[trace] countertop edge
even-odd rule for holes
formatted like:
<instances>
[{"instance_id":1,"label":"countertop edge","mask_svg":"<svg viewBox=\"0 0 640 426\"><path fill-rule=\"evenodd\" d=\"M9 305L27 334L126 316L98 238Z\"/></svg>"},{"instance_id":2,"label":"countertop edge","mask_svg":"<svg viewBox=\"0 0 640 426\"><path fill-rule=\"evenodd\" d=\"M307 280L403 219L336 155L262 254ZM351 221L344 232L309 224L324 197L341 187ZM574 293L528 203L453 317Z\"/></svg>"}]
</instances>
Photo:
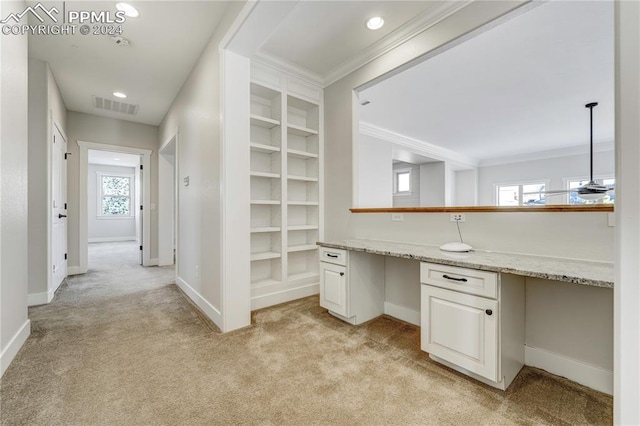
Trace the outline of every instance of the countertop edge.
<instances>
[{"instance_id":1,"label":"countertop edge","mask_svg":"<svg viewBox=\"0 0 640 426\"><path fill-rule=\"evenodd\" d=\"M437 257L422 256L405 253L399 253L391 251L386 251L354 246L333 242L317 242L317 246L363 252L380 255L402 258L453 266L465 267L492 272L500 272L529 277L545 279L604 288L613 288L614 282L597 280L575 276L546 273L482 264L483 263L470 262L464 259L445 259Z\"/></svg>"}]
</instances>

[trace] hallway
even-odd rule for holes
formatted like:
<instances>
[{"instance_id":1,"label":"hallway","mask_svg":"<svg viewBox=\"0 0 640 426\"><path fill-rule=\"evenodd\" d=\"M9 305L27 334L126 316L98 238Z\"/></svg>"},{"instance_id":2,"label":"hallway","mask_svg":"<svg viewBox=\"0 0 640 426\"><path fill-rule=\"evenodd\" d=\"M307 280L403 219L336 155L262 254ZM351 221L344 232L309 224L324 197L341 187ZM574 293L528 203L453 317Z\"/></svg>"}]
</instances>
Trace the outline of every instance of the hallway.
<instances>
[{"instance_id":1,"label":"hallway","mask_svg":"<svg viewBox=\"0 0 640 426\"><path fill-rule=\"evenodd\" d=\"M224 335L193 307L174 283L174 268L144 267L134 264L122 265L101 261L85 275L70 277L51 304L29 309L33 332L0 382L0 421L3 425L204 424L472 424L611 424L612 398L527 366L507 392L498 391L434 363L419 348L419 328L384 316L355 328L338 320L319 307L317 296L253 312L253 326Z\"/></svg>"},{"instance_id":2,"label":"hallway","mask_svg":"<svg viewBox=\"0 0 640 426\"><path fill-rule=\"evenodd\" d=\"M122 242L110 242L88 243L88 266L90 270L107 270L115 268L118 266L125 266L140 265L140 255L139 244L134 241L126 241Z\"/></svg>"}]
</instances>

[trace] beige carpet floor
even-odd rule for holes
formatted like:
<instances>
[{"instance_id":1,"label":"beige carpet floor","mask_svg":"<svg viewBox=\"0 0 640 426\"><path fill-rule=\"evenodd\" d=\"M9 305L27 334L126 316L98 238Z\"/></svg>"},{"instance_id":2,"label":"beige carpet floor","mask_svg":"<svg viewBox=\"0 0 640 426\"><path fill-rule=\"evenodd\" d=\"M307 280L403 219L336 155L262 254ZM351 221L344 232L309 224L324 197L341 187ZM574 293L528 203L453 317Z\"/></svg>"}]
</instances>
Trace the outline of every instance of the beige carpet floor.
<instances>
[{"instance_id":1,"label":"beige carpet floor","mask_svg":"<svg viewBox=\"0 0 640 426\"><path fill-rule=\"evenodd\" d=\"M525 367L507 392L497 391L435 363L419 350L419 328L384 316L356 328L333 318L319 306L315 296L254 312L252 327L223 335L187 299L173 283L173 268L143 268L127 255L112 263L109 252L120 252L118 245L96 247L89 274L69 278L50 305L31 308L32 334L0 382L0 417L2 425L241 425L427 425L530 424L575 425L612 423L612 398L533 368Z\"/></svg>"}]
</instances>

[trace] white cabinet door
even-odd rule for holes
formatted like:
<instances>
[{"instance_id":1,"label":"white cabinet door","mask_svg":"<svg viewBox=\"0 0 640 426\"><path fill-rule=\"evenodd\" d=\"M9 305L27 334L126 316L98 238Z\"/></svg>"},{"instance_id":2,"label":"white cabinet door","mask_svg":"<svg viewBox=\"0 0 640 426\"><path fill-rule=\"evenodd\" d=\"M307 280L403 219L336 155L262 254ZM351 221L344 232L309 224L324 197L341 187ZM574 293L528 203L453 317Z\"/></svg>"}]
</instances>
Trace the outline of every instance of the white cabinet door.
<instances>
[{"instance_id":1,"label":"white cabinet door","mask_svg":"<svg viewBox=\"0 0 640 426\"><path fill-rule=\"evenodd\" d=\"M498 301L451 291L427 285L421 285L421 346L422 350L495 382L498 382Z\"/></svg>"},{"instance_id":2,"label":"white cabinet door","mask_svg":"<svg viewBox=\"0 0 640 426\"><path fill-rule=\"evenodd\" d=\"M320 262L320 305L329 310L344 316L348 316L347 302L347 294L346 267L338 265L331 264L324 262Z\"/></svg>"}]
</instances>

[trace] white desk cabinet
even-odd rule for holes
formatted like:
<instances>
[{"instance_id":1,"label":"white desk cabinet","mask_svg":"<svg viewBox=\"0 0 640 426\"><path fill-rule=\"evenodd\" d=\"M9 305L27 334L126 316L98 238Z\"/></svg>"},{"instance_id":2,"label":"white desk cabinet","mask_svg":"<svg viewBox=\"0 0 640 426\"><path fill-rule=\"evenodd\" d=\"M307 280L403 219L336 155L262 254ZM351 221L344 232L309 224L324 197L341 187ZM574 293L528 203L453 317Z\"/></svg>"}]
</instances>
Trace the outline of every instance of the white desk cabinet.
<instances>
[{"instance_id":1,"label":"white desk cabinet","mask_svg":"<svg viewBox=\"0 0 640 426\"><path fill-rule=\"evenodd\" d=\"M506 389L524 365L525 312L524 281L522 277L437 264L421 263L421 348L430 354L431 358L497 388Z\"/></svg>"},{"instance_id":2,"label":"white desk cabinet","mask_svg":"<svg viewBox=\"0 0 640 426\"><path fill-rule=\"evenodd\" d=\"M384 313L384 261L379 256L362 252L348 252L344 250L323 247L320 251L320 305L328 310L330 314L351 324L357 325L377 317Z\"/></svg>"}]
</instances>

